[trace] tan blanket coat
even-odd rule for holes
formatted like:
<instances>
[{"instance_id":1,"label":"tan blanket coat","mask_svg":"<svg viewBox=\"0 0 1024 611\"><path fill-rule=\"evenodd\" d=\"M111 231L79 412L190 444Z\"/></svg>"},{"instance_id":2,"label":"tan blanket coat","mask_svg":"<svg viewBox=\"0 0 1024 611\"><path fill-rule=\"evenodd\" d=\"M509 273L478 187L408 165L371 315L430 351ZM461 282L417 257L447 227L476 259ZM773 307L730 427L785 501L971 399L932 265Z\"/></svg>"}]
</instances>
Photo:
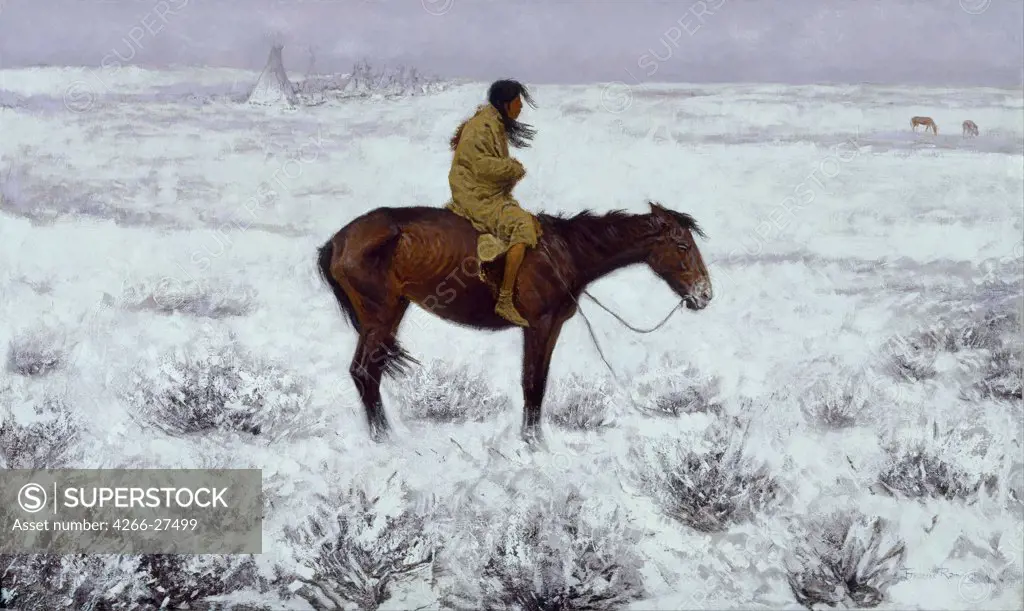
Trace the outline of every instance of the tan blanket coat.
<instances>
[{"instance_id":1,"label":"tan blanket coat","mask_svg":"<svg viewBox=\"0 0 1024 611\"><path fill-rule=\"evenodd\" d=\"M482 261L494 260L514 244L521 243L535 247L541 234L540 225L535 217L520 206L510 193L525 174L525 170L519 162L509 156L507 137L498 111L490 103L478 108L477 113L460 128L449 175L452 199L445 207L470 221L481 234L478 243L478 255Z\"/></svg>"}]
</instances>

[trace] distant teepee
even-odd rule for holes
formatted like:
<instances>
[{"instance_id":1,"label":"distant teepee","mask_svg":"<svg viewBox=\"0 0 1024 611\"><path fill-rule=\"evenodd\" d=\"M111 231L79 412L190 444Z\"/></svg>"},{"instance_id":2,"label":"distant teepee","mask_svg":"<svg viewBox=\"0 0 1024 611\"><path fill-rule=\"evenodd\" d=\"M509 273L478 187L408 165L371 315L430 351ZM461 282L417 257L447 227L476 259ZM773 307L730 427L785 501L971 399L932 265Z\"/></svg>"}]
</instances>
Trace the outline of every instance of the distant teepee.
<instances>
[{"instance_id":1,"label":"distant teepee","mask_svg":"<svg viewBox=\"0 0 1024 611\"><path fill-rule=\"evenodd\" d=\"M282 58L282 52L283 46L275 43L272 48L266 65L257 82L249 96L248 102L252 104L269 105L280 105L284 104L295 106L298 102L298 96L284 69Z\"/></svg>"}]
</instances>

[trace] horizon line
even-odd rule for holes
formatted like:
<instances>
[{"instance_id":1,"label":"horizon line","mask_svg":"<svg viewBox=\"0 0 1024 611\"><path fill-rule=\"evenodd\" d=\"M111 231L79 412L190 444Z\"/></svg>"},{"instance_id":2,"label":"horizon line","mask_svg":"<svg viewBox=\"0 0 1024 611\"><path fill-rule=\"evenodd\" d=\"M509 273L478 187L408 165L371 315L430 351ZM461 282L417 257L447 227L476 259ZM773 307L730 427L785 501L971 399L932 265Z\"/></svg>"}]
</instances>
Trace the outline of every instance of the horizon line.
<instances>
[{"instance_id":1,"label":"horizon line","mask_svg":"<svg viewBox=\"0 0 1024 611\"><path fill-rule=\"evenodd\" d=\"M1013 83L995 84L957 84L920 81L901 82L881 81L786 81L726 80L685 80L643 81L630 84L620 80L606 80L561 82L544 79L533 81L521 79L530 86L603 86L620 84L630 88L671 85L676 86L695 85L748 85L800 87L809 86L841 87L848 86L901 87L945 88L950 89L973 89L982 88L1008 90L1024 90L1024 72L1021 80ZM59 64L39 63L0 67L0 72L22 70L67 68L100 71L114 71L130 69L158 72L197 70L228 70L241 72L258 73L263 69L245 68L223 65L176 63L161 65L140 63L125 66L107 67L79 64ZM425 76L467 84L479 83L486 84L498 79L484 79L476 77L444 76L399 62L390 64L382 62L378 66L396 68L401 67L416 68ZM297 81L309 76L335 76L352 74L345 71L304 73L293 69L288 76L295 75ZM352 63L358 63L364 60L357 60Z\"/></svg>"}]
</instances>

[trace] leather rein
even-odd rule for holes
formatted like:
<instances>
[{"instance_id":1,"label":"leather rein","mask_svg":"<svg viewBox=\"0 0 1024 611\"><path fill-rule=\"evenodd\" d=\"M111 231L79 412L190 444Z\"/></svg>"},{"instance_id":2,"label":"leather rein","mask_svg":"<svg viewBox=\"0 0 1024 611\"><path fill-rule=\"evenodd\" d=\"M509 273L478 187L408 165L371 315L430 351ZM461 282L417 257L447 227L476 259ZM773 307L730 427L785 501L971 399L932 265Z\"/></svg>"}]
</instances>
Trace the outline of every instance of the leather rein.
<instances>
[{"instance_id":1,"label":"leather rein","mask_svg":"<svg viewBox=\"0 0 1024 611\"><path fill-rule=\"evenodd\" d=\"M635 332L645 334L653 332L662 327L678 309L685 304L685 299L681 299L679 303L665 316L663 320L653 327L649 329L641 329L629 323L619 315L606 306L602 303L585 289L581 293L591 299L599 306L606 311L627 328ZM602 360L615 380L619 382L619 379L603 352L598 341L592 325L584 312L578 308L579 313L582 316L592 340ZM557 267L553 267L557 276L564 286L568 289L568 285L558 272ZM550 261L551 259L550 252L546 244L542 246Z\"/></svg>"},{"instance_id":2,"label":"leather rein","mask_svg":"<svg viewBox=\"0 0 1024 611\"><path fill-rule=\"evenodd\" d=\"M649 329L641 329L632 325L602 303L588 291L584 290L583 294L587 296L603 309L610 314L626 327L635 332L645 334L655 331L663 326L679 308L684 305L686 299L681 299L679 303L665 316L663 320L653 327ZM605 356L597 340L596 335L590 322L583 310L579 310L594 344L602 360L616 381L619 381L611 365Z\"/></svg>"}]
</instances>

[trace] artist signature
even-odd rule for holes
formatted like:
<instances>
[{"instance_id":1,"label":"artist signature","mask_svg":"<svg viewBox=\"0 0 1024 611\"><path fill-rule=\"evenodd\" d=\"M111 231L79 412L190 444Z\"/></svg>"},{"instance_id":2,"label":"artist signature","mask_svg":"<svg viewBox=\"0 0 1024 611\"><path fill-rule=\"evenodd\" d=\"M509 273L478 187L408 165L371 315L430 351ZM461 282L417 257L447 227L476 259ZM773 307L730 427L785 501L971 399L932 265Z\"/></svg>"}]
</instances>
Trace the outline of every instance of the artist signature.
<instances>
[{"instance_id":1,"label":"artist signature","mask_svg":"<svg viewBox=\"0 0 1024 611\"><path fill-rule=\"evenodd\" d=\"M897 575L902 578L917 577L940 576L950 578L957 578L972 577L978 579L982 579L977 572L957 572L942 568L925 571L907 568L902 568Z\"/></svg>"}]
</instances>

